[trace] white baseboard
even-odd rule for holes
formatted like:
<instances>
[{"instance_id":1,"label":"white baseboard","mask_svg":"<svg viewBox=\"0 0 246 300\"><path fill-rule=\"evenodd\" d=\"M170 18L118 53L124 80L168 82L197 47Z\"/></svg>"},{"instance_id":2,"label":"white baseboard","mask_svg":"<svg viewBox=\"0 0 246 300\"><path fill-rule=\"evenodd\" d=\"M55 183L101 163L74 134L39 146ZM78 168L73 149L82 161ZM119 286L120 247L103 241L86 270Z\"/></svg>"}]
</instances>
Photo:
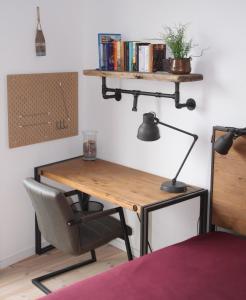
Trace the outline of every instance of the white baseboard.
<instances>
[{"instance_id":1,"label":"white baseboard","mask_svg":"<svg viewBox=\"0 0 246 300\"><path fill-rule=\"evenodd\" d=\"M11 265L27 258L35 254L35 247L29 247L31 248L27 248L18 252L13 255L7 257L1 260L0 261L0 269L6 268L7 267ZM48 244L49 243L45 242L41 245L44 247L48 245Z\"/></svg>"},{"instance_id":2,"label":"white baseboard","mask_svg":"<svg viewBox=\"0 0 246 300\"><path fill-rule=\"evenodd\" d=\"M126 252L125 242L121 239L116 239L112 241L111 240L110 244L115 247L121 250ZM140 250L135 248L131 246L132 253L134 257L139 257L140 255Z\"/></svg>"}]
</instances>

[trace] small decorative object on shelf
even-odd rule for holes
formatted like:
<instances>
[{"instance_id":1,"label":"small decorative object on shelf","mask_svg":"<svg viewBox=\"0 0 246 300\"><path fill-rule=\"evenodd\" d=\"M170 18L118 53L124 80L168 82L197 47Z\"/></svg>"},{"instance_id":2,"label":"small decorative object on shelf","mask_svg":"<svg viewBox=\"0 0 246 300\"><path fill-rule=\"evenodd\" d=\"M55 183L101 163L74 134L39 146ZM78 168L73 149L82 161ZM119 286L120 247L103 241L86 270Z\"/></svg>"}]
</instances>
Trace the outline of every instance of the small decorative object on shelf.
<instances>
[{"instance_id":1,"label":"small decorative object on shelf","mask_svg":"<svg viewBox=\"0 0 246 300\"><path fill-rule=\"evenodd\" d=\"M173 28L169 27L165 27L165 33L163 34L163 38L165 42L172 54L173 58L170 58L169 72L176 74L189 74L191 71L191 56L189 56L191 50L193 46L191 38L189 41L186 37L187 24L186 26L181 24ZM164 68L167 69L168 62L164 59Z\"/></svg>"},{"instance_id":2,"label":"small decorative object on shelf","mask_svg":"<svg viewBox=\"0 0 246 300\"><path fill-rule=\"evenodd\" d=\"M97 132L92 130L85 130L87 131L83 131L83 159L86 160L96 160L97 151L96 142Z\"/></svg>"},{"instance_id":3,"label":"small decorative object on shelf","mask_svg":"<svg viewBox=\"0 0 246 300\"><path fill-rule=\"evenodd\" d=\"M38 6L37 9L37 25L35 41L36 51L36 56L45 56L46 54L46 49L45 40L41 25L40 20L40 10Z\"/></svg>"}]
</instances>

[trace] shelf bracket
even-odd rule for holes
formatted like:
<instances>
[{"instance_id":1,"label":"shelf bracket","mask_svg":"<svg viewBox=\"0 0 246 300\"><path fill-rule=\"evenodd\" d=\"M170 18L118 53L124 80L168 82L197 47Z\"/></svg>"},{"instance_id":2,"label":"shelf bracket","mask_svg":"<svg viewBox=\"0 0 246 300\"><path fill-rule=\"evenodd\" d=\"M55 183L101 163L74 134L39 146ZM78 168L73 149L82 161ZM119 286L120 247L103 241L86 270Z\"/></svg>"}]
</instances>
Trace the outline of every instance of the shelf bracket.
<instances>
[{"instance_id":1,"label":"shelf bracket","mask_svg":"<svg viewBox=\"0 0 246 300\"><path fill-rule=\"evenodd\" d=\"M195 100L191 98L187 99L186 103L180 103L180 84L179 82L175 82L175 91L173 94L154 92L148 92L137 90L131 90L112 88L108 88L106 84L106 77L102 77L102 95L104 99L114 99L119 102L122 98L122 94L130 94L134 96L132 111L137 111L138 99L140 95L156 97L157 98L169 98L174 100L175 102L175 106L178 110L185 107L189 110L193 110L196 108L196 104Z\"/></svg>"}]
</instances>

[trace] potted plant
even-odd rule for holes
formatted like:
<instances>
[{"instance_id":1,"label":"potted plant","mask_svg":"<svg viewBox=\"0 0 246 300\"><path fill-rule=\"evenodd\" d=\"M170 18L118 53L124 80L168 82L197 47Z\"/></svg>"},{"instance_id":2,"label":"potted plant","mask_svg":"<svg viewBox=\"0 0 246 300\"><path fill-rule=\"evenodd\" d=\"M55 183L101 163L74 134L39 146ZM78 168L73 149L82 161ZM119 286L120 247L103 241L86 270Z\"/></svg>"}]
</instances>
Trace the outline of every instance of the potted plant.
<instances>
[{"instance_id":1,"label":"potted plant","mask_svg":"<svg viewBox=\"0 0 246 300\"><path fill-rule=\"evenodd\" d=\"M192 45L192 40L187 40L186 35L185 37L187 26L188 25L184 25L180 24L180 25L176 26L173 28L169 27L165 27L165 31L167 31L163 34L163 38L171 53L173 57L171 58L170 59L170 72L174 74L189 74L191 71L191 58L189 55L190 51L193 46Z\"/></svg>"}]
</instances>

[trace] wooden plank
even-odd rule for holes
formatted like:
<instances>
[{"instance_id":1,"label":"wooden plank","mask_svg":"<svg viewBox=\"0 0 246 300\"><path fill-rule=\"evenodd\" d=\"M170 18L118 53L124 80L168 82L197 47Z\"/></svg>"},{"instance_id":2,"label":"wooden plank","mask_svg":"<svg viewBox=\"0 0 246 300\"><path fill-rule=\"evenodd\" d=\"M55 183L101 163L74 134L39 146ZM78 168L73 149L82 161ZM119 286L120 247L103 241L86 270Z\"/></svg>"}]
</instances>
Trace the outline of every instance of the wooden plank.
<instances>
[{"instance_id":1,"label":"wooden plank","mask_svg":"<svg viewBox=\"0 0 246 300\"><path fill-rule=\"evenodd\" d=\"M227 155L222 155L215 153L214 170L213 200L213 212L212 221L215 225L230 229L241 234L246 234L246 137L242 136L235 140L233 146ZM226 133L216 131L216 138Z\"/></svg>"},{"instance_id":2,"label":"wooden plank","mask_svg":"<svg viewBox=\"0 0 246 300\"><path fill-rule=\"evenodd\" d=\"M162 182L168 181L168 179L117 164L102 160L90 161L85 161L81 158L74 159L40 168L40 174L48 178L71 187L77 189L90 195L102 199L131 210L139 212L143 206L165 200L169 200L183 193L170 193L160 190L160 186ZM189 186L187 192L183 194L200 190L199 188Z\"/></svg>"},{"instance_id":3,"label":"wooden plank","mask_svg":"<svg viewBox=\"0 0 246 300\"><path fill-rule=\"evenodd\" d=\"M83 73L84 75L89 76L110 77L115 78L130 79L134 79L155 80L161 81L180 82L188 82L199 81L203 80L203 75L199 74L177 75L169 73L163 72L148 73L142 72L129 72L107 71L103 71L95 69L91 69L87 70L84 70Z\"/></svg>"},{"instance_id":4,"label":"wooden plank","mask_svg":"<svg viewBox=\"0 0 246 300\"><path fill-rule=\"evenodd\" d=\"M89 253L74 257L70 255L65 254L55 249L46 254L39 256L40 255L35 255L6 268L1 270L0 281L0 300L25 300L37 299L45 294L32 284L31 279L76 263L79 263L89 258ZM113 267L119 264L127 261L126 253L109 245L107 245L96 249L97 258L97 262L63 274L55 277L44 282L53 292L58 289L69 285L77 281L82 280L108 270Z\"/></svg>"}]
</instances>

